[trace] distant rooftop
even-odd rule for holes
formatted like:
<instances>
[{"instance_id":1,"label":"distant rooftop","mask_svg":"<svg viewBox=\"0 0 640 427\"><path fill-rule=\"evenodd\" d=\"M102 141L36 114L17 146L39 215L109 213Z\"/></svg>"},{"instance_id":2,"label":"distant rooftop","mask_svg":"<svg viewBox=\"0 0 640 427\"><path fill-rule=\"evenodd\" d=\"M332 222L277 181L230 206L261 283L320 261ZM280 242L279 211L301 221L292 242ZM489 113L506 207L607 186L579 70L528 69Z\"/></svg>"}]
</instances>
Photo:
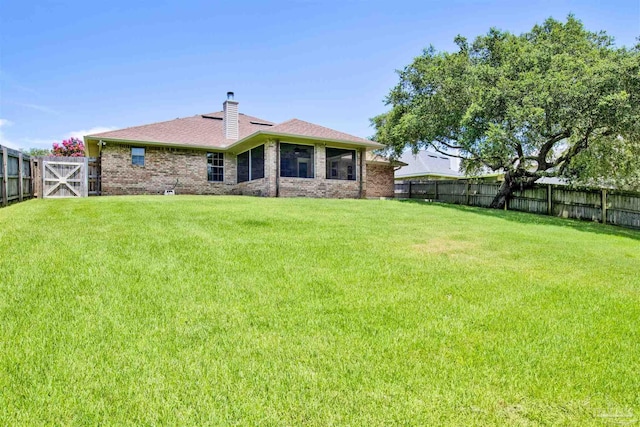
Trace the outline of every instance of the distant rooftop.
<instances>
[{"instance_id":1,"label":"distant rooftop","mask_svg":"<svg viewBox=\"0 0 640 427\"><path fill-rule=\"evenodd\" d=\"M459 177L463 176L460 172L451 168L452 159L442 154L430 151L420 151L415 155L410 152L405 153L398 159L408 165L395 172L395 178L408 178L429 175L434 175L448 177Z\"/></svg>"}]
</instances>

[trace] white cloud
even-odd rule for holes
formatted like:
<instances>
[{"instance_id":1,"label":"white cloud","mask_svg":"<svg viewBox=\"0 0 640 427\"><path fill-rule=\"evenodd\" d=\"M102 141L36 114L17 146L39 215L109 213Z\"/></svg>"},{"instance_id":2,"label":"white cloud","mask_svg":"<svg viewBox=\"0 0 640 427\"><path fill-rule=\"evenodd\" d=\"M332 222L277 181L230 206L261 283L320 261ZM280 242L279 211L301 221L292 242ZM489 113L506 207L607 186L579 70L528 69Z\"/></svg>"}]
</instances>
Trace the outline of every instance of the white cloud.
<instances>
[{"instance_id":1,"label":"white cloud","mask_svg":"<svg viewBox=\"0 0 640 427\"><path fill-rule=\"evenodd\" d=\"M22 91L37 95L39 95L39 92L29 87L25 86L21 84L4 70L0 68L0 79L4 84Z\"/></svg>"},{"instance_id":2,"label":"white cloud","mask_svg":"<svg viewBox=\"0 0 640 427\"><path fill-rule=\"evenodd\" d=\"M87 129L72 131L66 133L58 137L48 138L31 138L27 137L21 138L17 141L10 140L6 138L2 131L3 127L11 126L13 123L9 120L0 118L0 144L9 148L15 149L44 148L51 149L54 142L60 142L71 137L78 138L82 140L84 136L96 133L104 132L116 129L115 127L110 127L98 126Z\"/></svg>"},{"instance_id":3,"label":"white cloud","mask_svg":"<svg viewBox=\"0 0 640 427\"><path fill-rule=\"evenodd\" d=\"M45 113L55 115L59 115L62 114L58 111L52 108L42 105L26 103L15 103L15 105L16 105L24 107Z\"/></svg>"},{"instance_id":4,"label":"white cloud","mask_svg":"<svg viewBox=\"0 0 640 427\"><path fill-rule=\"evenodd\" d=\"M114 127L103 127L97 126L99 127L93 127L89 129L80 130L76 131L69 132L69 136L82 139L85 135L89 135L97 133L105 132L117 129Z\"/></svg>"},{"instance_id":5,"label":"white cloud","mask_svg":"<svg viewBox=\"0 0 640 427\"><path fill-rule=\"evenodd\" d=\"M21 145L25 148L44 148L51 149L53 142L57 141L56 139L52 139L30 138L21 138Z\"/></svg>"},{"instance_id":6,"label":"white cloud","mask_svg":"<svg viewBox=\"0 0 640 427\"><path fill-rule=\"evenodd\" d=\"M6 146L6 147L14 149L19 149L19 145L6 138L2 129L3 127L7 127L12 125L13 123L10 121L6 119L0 118L0 145Z\"/></svg>"}]
</instances>

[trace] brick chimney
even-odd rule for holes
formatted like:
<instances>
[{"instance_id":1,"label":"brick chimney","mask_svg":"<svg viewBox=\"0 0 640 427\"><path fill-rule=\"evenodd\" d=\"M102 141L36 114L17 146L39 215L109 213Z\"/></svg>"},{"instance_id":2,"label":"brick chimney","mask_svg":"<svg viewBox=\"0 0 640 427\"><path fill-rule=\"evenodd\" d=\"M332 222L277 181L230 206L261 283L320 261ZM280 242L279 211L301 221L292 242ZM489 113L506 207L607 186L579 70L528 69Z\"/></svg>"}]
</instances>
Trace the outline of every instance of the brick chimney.
<instances>
[{"instance_id":1,"label":"brick chimney","mask_svg":"<svg viewBox=\"0 0 640 427\"><path fill-rule=\"evenodd\" d=\"M223 119L225 135L225 139L237 140L239 136L238 102L234 100L234 92L227 92L227 100L223 104Z\"/></svg>"}]
</instances>

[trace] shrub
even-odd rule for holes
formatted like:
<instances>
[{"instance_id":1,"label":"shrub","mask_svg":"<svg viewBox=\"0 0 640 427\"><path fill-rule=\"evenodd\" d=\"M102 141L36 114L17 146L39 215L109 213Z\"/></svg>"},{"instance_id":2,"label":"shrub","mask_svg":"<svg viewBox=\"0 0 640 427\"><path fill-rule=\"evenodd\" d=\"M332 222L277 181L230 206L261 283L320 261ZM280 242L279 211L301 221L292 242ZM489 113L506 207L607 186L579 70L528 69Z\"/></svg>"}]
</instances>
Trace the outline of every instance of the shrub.
<instances>
[{"instance_id":1,"label":"shrub","mask_svg":"<svg viewBox=\"0 0 640 427\"><path fill-rule=\"evenodd\" d=\"M77 138L72 137L67 140L63 140L62 144L54 143L53 144L52 156L84 157L85 149L83 142Z\"/></svg>"}]
</instances>

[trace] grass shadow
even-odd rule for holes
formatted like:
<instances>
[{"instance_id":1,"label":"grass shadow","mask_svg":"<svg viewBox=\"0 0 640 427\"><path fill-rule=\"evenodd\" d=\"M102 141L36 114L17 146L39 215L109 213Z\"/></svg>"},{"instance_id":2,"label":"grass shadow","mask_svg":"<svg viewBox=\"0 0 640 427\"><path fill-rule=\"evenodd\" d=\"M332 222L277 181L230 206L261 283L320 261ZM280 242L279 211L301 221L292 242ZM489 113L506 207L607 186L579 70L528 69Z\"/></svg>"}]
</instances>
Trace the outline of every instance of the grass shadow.
<instances>
[{"instance_id":1,"label":"grass shadow","mask_svg":"<svg viewBox=\"0 0 640 427\"><path fill-rule=\"evenodd\" d=\"M430 202L414 199L395 199L401 203L405 203L421 205L435 205L445 208L489 217L502 219L523 224L551 225L560 227L571 228L579 231L600 234L629 238L640 241L640 229L628 228L606 224L569 218L564 218L510 210L503 210L435 202Z\"/></svg>"}]
</instances>

